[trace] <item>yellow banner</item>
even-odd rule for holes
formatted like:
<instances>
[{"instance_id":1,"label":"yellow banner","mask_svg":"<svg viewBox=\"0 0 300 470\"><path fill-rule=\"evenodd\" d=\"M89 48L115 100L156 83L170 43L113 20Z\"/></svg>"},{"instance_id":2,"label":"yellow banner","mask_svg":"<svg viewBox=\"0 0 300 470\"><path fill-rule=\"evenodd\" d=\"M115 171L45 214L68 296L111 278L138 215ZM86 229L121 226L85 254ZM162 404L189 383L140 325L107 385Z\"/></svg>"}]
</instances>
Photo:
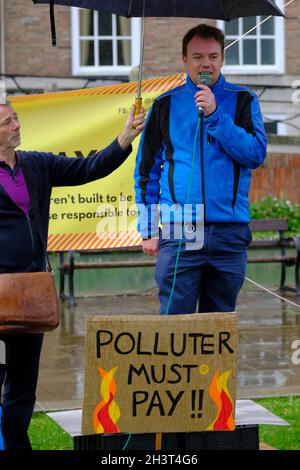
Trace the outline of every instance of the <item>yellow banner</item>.
<instances>
[{"instance_id":1,"label":"yellow banner","mask_svg":"<svg viewBox=\"0 0 300 470\"><path fill-rule=\"evenodd\" d=\"M62 154L72 157L88 156L110 144L122 129L137 91L137 82L118 85L64 92L13 97L11 101L20 118L22 137L21 149ZM139 139L136 139L133 145L133 152L124 164L109 176L97 181L82 186L53 188L50 211L50 222L48 244L48 251L98 249L136 246L140 244L140 237L136 229L136 209L134 203L133 176L136 153ZM186 78L180 74L171 76L143 81L143 106L147 112L156 96L183 83Z\"/></svg>"}]
</instances>

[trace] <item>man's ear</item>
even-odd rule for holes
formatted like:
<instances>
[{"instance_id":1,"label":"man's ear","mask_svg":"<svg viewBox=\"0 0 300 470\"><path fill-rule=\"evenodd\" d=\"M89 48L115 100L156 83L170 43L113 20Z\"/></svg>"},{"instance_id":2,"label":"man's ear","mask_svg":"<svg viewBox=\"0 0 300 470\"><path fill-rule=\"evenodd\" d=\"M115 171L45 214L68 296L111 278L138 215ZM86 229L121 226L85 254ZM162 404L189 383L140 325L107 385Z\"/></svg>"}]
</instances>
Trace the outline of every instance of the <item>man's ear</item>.
<instances>
[{"instance_id":1,"label":"man's ear","mask_svg":"<svg viewBox=\"0 0 300 470\"><path fill-rule=\"evenodd\" d=\"M225 51L223 51L222 54L222 68L224 66L225 56Z\"/></svg>"},{"instance_id":2,"label":"man's ear","mask_svg":"<svg viewBox=\"0 0 300 470\"><path fill-rule=\"evenodd\" d=\"M185 65L187 60L187 56L186 55L182 55L182 60L184 65Z\"/></svg>"}]
</instances>

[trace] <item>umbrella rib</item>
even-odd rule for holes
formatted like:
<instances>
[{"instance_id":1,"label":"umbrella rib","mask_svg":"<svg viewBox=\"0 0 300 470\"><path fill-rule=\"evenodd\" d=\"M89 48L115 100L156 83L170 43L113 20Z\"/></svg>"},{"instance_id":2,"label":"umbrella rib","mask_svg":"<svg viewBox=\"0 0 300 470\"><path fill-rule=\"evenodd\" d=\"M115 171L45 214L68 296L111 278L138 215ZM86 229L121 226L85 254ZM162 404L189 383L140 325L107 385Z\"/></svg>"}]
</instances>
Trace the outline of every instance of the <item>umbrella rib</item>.
<instances>
[{"instance_id":1,"label":"umbrella rib","mask_svg":"<svg viewBox=\"0 0 300 470\"><path fill-rule=\"evenodd\" d=\"M225 7L223 3L223 0L218 0L223 11L226 21L230 21L228 20L230 19L228 15Z\"/></svg>"},{"instance_id":2,"label":"umbrella rib","mask_svg":"<svg viewBox=\"0 0 300 470\"><path fill-rule=\"evenodd\" d=\"M130 3L129 4L127 16L130 17L131 15L133 0L130 0Z\"/></svg>"}]
</instances>

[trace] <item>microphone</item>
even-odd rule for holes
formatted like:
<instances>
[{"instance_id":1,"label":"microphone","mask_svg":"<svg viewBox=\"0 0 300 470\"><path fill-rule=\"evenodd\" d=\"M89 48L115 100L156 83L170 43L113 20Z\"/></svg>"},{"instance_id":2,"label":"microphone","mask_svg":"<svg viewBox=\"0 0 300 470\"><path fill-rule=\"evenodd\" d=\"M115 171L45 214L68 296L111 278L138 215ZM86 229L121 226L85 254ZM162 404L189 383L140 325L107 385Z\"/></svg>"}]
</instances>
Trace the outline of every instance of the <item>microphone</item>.
<instances>
[{"instance_id":1,"label":"microphone","mask_svg":"<svg viewBox=\"0 0 300 470\"><path fill-rule=\"evenodd\" d=\"M211 72L209 72L203 71L199 73L199 84L203 84L204 85L209 86L211 82Z\"/></svg>"},{"instance_id":2,"label":"microphone","mask_svg":"<svg viewBox=\"0 0 300 470\"><path fill-rule=\"evenodd\" d=\"M211 81L211 73L206 71L203 71L199 73L199 79L198 83L201 84L208 86L210 85ZM203 112L202 108L200 107L198 107L200 116Z\"/></svg>"}]
</instances>

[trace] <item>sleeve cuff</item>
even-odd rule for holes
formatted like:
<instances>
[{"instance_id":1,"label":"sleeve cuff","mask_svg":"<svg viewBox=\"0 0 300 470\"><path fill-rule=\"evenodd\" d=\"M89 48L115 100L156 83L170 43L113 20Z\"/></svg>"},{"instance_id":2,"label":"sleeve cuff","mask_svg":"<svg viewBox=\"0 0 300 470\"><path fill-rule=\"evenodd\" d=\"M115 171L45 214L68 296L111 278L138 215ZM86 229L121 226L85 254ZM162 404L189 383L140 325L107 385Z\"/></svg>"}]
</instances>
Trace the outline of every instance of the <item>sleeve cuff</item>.
<instances>
[{"instance_id":1,"label":"sleeve cuff","mask_svg":"<svg viewBox=\"0 0 300 470\"><path fill-rule=\"evenodd\" d=\"M129 146L126 150L123 150L120 145L118 141L118 138L116 137L112 144L116 149L117 152L121 155L126 157L130 155L133 149L131 143Z\"/></svg>"},{"instance_id":2,"label":"sleeve cuff","mask_svg":"<svg viewBox=\"0 0 300 470\"><path fill-rule=\"evenodd\" d=\"M142 239L143 241L151 239L159 239L159 233L155 234L153 234L149 236L143 236Z\"/></svg>"},{"instance_id":3,"label":"sleeve cuff","mask_svg":"<svg viewBox=\"0 0 300 470\"><path fill-rule=\"evenodd\" d=\"M221 111L219 107L218 105L214 112L204 118L205 122L209 123L207 124L213 123L220 117L220 113Z\"/></svg>"}]
</instances>

